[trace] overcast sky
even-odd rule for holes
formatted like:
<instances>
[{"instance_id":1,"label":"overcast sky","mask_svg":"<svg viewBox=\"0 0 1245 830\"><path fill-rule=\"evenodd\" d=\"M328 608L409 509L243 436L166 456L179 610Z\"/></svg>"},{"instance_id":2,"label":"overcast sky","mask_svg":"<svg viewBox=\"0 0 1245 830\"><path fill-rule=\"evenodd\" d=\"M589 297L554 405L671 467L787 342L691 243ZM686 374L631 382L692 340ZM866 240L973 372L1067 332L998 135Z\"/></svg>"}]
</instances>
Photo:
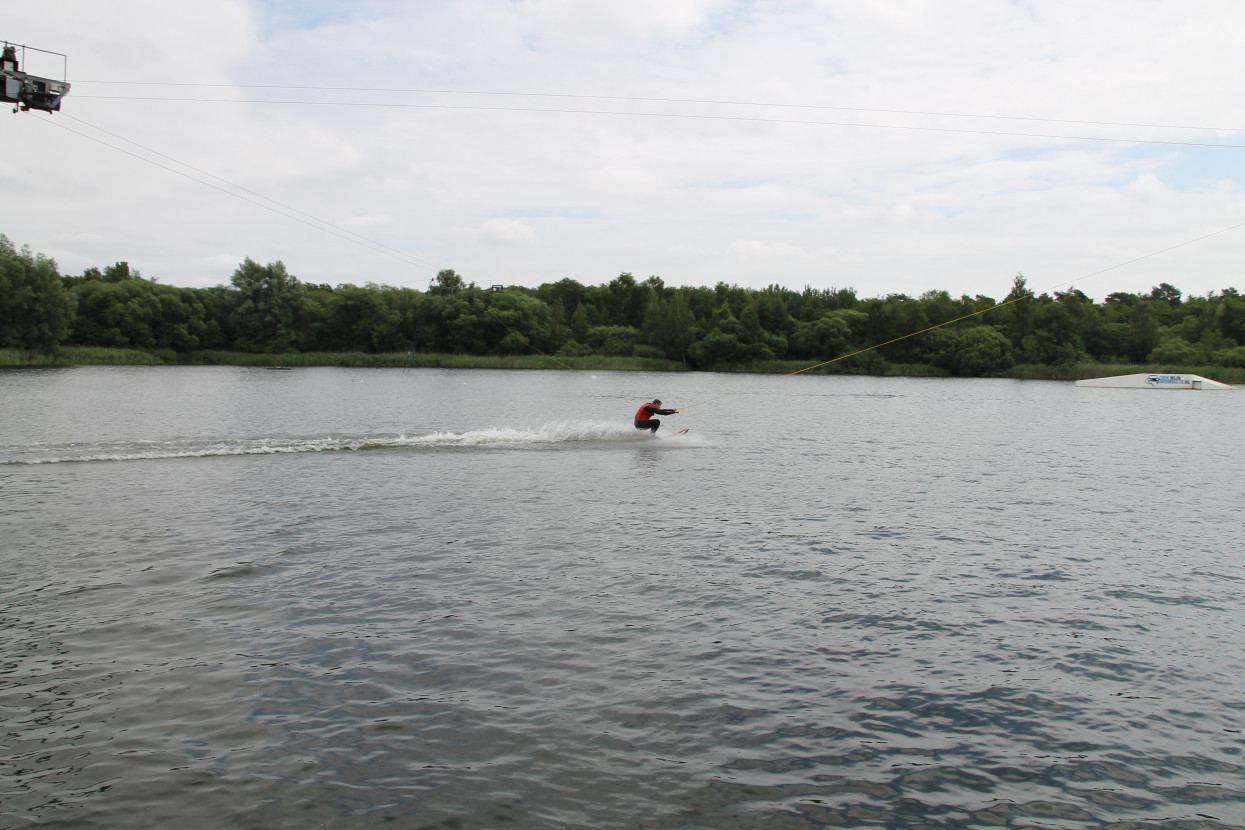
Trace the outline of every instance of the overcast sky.
<instances>
[{"instance_id":1,"label":"overcast sky","mask_svg":"<svg viewBox=\"0 0 1245 830\"><path fill-rule=\"evenodd\" d=\"M476 283L534 286L568 277L595 286L626 272L668 284L855 288L861 297L934 290L1002 298L1018 272L1039 292L1075 286L1095 298L1169 282L1190 295L1245 285L1245 228L1224 230L1245 222L1245 51L1241 0L515 0L299 2L292 0L42 0L5 6L0 38L67 55L28 54L24 69L74 83L60 113L3 114L0 123L0 234L55 259L66 275L125 259L145 276L182 287L226 284L241 259L280 260L303 282L426 286L439 269L452 268Z\"/></svg>"}]
</instances>

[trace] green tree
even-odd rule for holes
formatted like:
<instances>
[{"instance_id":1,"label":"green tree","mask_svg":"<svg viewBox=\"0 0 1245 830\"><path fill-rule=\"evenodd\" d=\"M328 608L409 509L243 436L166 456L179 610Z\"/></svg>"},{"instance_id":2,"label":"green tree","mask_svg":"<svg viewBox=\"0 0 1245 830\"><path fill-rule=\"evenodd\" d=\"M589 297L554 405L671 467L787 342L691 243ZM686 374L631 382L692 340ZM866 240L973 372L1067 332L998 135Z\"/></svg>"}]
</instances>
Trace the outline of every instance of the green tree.
<instances>
[{"instance_id":1,"label":"green tree","mask_svg":"<svg viewBox=\"0 0 1245 830\"><path fill-rule=\"evenodd\" d=\"M747 348L748 358L755 360L770 360L787 354L788 344L787 338L782 334L767 330L761 323L761 303L755 299L747 303L740 314L736 336Z\"/></svg>"},{"instance_id":2,"label":"green tree","mask_svg":"<svg viewBox=\"0 0 1245 830\"><path fill-rule=\"evenodd\" d=\"M452 268L439 271L428 291L429 295L448 296L475 288L475 283L467 284Z\"/></svg>"},{"instance_id":3,"label":"green tree","mask_svg":"<svg viewBox=\"0 0 1245 830\"><path fill-rule=\"evenodd\" d=\"M552 319L553 344L558 347L574 340L569 322L563 306L558 305L549 307Z\"/></svg>"},{"instance_id":4,"label":"green tree","mask_svg":"<svg viewBox=\"0 0 1245 830\"><path fill-rule=\"evenodd\" d=\"M324 351L333 351L334 347L328 345L329 336L327 328L334 299L334 288L325 284L305 284L305 288L302 307L295 319L295 326L294 348L301 352Z\"/></svg>"},{"instance_id":5,"label":"green tree","mask_svg":"<svg viewBox=\"0 0 1245 830\"><path fill-rule=\"evenodd\" d=\"M1163 281L1159 286L1153 287L1150 294L1150 298L1154 300L1164 302L1173 307L1179 306L1181 302L1182 291Z\"/></svg>"},{"instance_id":6,"label":"green tree","mask_svg":"<svg viewBox=\"0 0 1245 830\"><path fill-rule=\"evenodd\" d=\"M1123 322L1108 322L1099 326L1095 334L1094 347L1090 349L1091 355L1097 359L1106 362L1139 362L1145 353L1136 341L1136 334L1132 326Z\"/></svg>"},{"instance_id":7,"label":"green tree","mask_svg":"<svg viewBox=\"0 0 1245 830\"><path fill-rule=\"evenodd\" d=\"M1011 289L1002 302L1008 304L994 312L990 312L983 316L983 322L990 324L1000 324L1003 332L1014 345L1019 345L1024 337L1032 333L1034 326L1034 308L1035 299L1032 291L1028 288L1026 279L1022 273L1017 273L1013 280Z\"/></svg>"},{"instance_id":8,"label":"green tree","mask_svg":"<svg viewBox=\"0 0 1245 830\"><path fill-rule=\"evenodd\" d=\"M475 308L477 316L485 333L489 352L496 354L527 354L534 348L546 353L556 350L553 314L548 305L536 297L519 290L511 289L503 292L483 295Z\"/></svg>"},{"instance_id":9,"label":"green tree","mask_svg":"<svg viewBox=\"0 0 1245 830\"><path fill-rule=\"evenodd\" d=\"M91 278L78 282L72 290L77 302L77 311L69 341L75 344L121 348L158 349L184 353L200 347L207 330L207 311L195 290L162 285L135 276L116 281Z\"/></svg>"},{"instance_id":10,"label":"green tree","mask_svg":"<svg viewBox=\"0 0 1245 830\"><path fill-rule=\"evenodd\" d=\"M200 347L207 329L206 310L199 300L196 292L190 289L161 285L152 283L161 309L161 319L156 335L156 348L168 349L178 353L185 353Z\"/></svg>"},{"instance_id":11,"label":"green tree","mask_svg":"<svg viewBox=\"0 0 1245 830\"><path fill-rule=\"evenodd\" d=\"M695 317L689 305L687 291L681 290L669 292L665 298L656 292L651 293L646 309L641 331L643 341L659 350L668 359L687 362L687 350L695 338Z\"/></svg>"},{"instance_id":12,"label":"green tree","mask_svg":"<svg viewBox=\"0 0 1245 830\"><path fill-rule=\"evenodd\" d=\"M474 354L481 355L489 353L486 331L488 326L497 327L495 322L490 323L475 313L483 310L473 307L473 295L469 293L438 295L430 292L423 302L420 313L420 345L429 351L450 354Z\"/></svg>"},{"instance_id":13,"label":"green tree","mask_svg":"<svg viewBox=\"0 0 1245 830\"><path fill-rule=\"evenodd\" d=\"M588 301L589 290L575 279L565 278L555 283L544 283L536 289L536 296L547 304L553 309L560 306L569 319L579 306Z\"/></svg>"},{"instance_id":14,"label":"green tree","mask_svg":"<svg viewBox=\"0 0 1245 830\"><path fill-rule=\"evenodd\" d=\"M788 311L786 300L786 292L776 285L772 285L756 296L755 303L759 323L764 330L771 333L788 336L795 330L796 321Z\"/></svg>"},{"instance_id":15,"label":"green tree","mask_svg":"<svg viewBox=\"0 0 1245 830\"><path fill-rule=\"evenodd\" d=\"M628 326L598 326L589 330L586 337L587 345L591 346L595 353L606 356L631 356L640 338L640 333L638 329Z\"/></svg>"},{"instance_id":16,"label":"green tree","mask_svg":"<svg viewBox=\"0 0 1245 830\"><path fill-rule=\"evenodd\" d=\"M694 366L698 368L723 367L741 364L748 356L749 350L736 335L718 330L713 330L690 346L688 352Z\"/></svg>"},{"instance_id":17,"label":"green tree","mask_svg":"<svg viewBox=\"0 0 1245 830\"><path fill-rule=\"evenodd\" d=\"M1239 346L1245 346L1245 300L1235 288L1221 290L1220 298L1221 302L1219 320L1221 331L1225 338L1230 339Z\"/></svg>"},{"instance_id":18,"label":"green tree","mask_svg":"<svg viewBox=\"0 0 1245 830\"><path fill-rule=\"evenodd\" d=\"M1150 303L1139 302L1128 307L1126 311L1126 321L1132 331L1131 343L1134 350L1128 355L1131 361L1137 363L1143 362L1151 351L1157 346L1159 339L1159 323Z\"/></svg>"},{"instance_id":19,"label":"green tree","mask_svg":"<svg viewBox=\"0 0 1245 830\"><path fill-rule=\"evenodd\" d=\"M1173 337L1163 341L1151 351L1147 358L1150 363L1165 364L1171 368L1196 365L1199 361L1198 351L1192 345L1177 337Z\"/></svg>"},{"instance_id":20,"label":"green tree","mask_svg":"<svg viewBox=\"0 0 1245 830\"><path fill-rule=\"evenodd\" d=\"M659 279L655 284L652 278L644 283L637 283L634 277L629 273L624 272L610 282L606 288L606 298L610 323L619 326L639 327L641 325L649 294L661 285Z\"/></svg>"},{"instance_id":21,"label":"green tree","mask_svg":"<svg viewBox=\"0 0 1245 830\"><path fill-rule=\"evenodd\" d=\"M1017 357L1022 363L1055 366L1071 366L1078 362L1087 352L1080 335L1084 303L1089 301L1080 291L1063 294L1057 293L1054 299L1046 294L1017 303L1009 308L1025 307L1023 311L1009 316L1003 326L1010 341L1017 344ZM1027 326L1022 329L1015 322L1021 313L1027 320Z\"/></svg>"},{"instance_id":22,"label":"green tree","mask_svg":"<svg viewBox=\"0 0 1245 830\"><path fill-rule=\"evenodd\" d=\"M337 287L331 294L326 307L327 315L324 321L319 339L320 347L333 351L392 352L401 351L407 347L410 339L403 328L403 314L399 303L400 295L399 290L370 283L362 287L346 284Z\"/></svg>"},{"instance_id":23,"label":"green tree","mask_svg":"<svg viewBox=\"0 0 1245 830\"><path fill-rule=\"evenodd\" d=\"M232 312L237 300L237 292L230 287L218 285L201 289L186 289L193 294L195 301L204 311L203 321L204 325L203 330L199 337L199 349L228 350L232 345L231 323Z\"/></svg>"},{"instance_id":24,"label":"green tree","mask_svg":"<svg viewBox=\"0 0 1245 830\"><path fill-rule=\"evenodd\" d=\"M295 337L294 322L302 310L305 299L305 288L299 280L288 273L283 263L278 261L262 266L248 258L232 274L231 283L238 293L239 301L232 316L236 347L249 352L281 353L291 348Z\"/></svg>"},{"instance_id":25,"label":"green tree","mask_svg":"<svg viewBox=\"0 0 1245 830\"><path fill-rule=\"evenodd\" d=\"M1006 371L1014 365L1011 343L1003 333L993 326L976 326L957 332L956 355L953 370L956 375L977 377Z\"/></svg>"},{"instance_id":26,"label":"green tree","mask_svg":"<svg viewBox=\"0 0 1245 830\"><path fill-rule=\"evenodd\" d=\"M570 320L570 327L572 335L577 342L581 343L586 343L587 331L591 328L589 314L584 302L580 301L576 306Z\"/></svg>"},{"instance_id":27,"label":"green tree","mask_svg":"<svg viewBox=\"0 0 1245 830\"><path fill-rule=\"evenodd\" d=\"M156 348L156 332L162 312L161 305L143 280L107 281L101 279L82 282L73 289L77 302L77 313L69 340L79 346L102 346L114 348Z\"/></svg>"},{"instance_id":28,"label":"green tree","mask_svg":"<svg viewBox=\"0 0 1245 830\"><path fill-rule=\"evenodd\" d=\"M74 298L66 291L54 260L38 255L32 255L27 246L17 251L8 237L0 234L0 347L55 353L70 330L74 313Z\"/></svg>"},{"instance_id":29,"label":"green tree","mask_svg":"<svg viewBox=\"0 0 1245 830\"><path fill-rule=\"evenodd\" d=\"M835 358L848 351L851 344L853 335L849 321L849 315L867 319L867 315L859 312L843 311L834 311L825 314L813 322L802 322L798 324L789 341L789 356L802 359L826 360Z\"/></svg>"},{"instance_id":30,"label":"green tree","mask_svg":"<svg viewBox=\"0 0 1245 830\"><path fill-rule=\"evenodd\" d=\"M892 294L881 300L866 300L865 308L869 318L868 331L870 344L878 344L902 338L897 342L884 347L884 353L887 360L905 363L923 362L923 347L918 338L904 337L928 328L931 324L926 314L925 303L902 294Z\"/></svg>"},{"instance_id":31,"label":"green tree","mask_svg":"<svg viewBox=\"0 0 1245 830\"><path fill-rule=\"evenodd\" d=\"M1211 359L1214 364L1223 366L1236 367L1245 367L1245 346L1238 346L1233 348L1223 350L1214 354Z\"/></svg>"}]
</instances>

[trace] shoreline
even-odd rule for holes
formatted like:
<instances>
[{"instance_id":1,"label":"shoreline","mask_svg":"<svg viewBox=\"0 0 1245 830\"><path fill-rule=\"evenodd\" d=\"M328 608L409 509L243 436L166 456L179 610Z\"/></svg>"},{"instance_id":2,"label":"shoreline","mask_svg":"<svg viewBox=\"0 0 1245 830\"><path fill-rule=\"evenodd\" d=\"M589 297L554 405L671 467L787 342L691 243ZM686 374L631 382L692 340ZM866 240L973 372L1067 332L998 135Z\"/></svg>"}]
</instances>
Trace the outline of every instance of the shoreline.
<instances>
[{"instance_id":1,"label":"shoreline","mask_svg":"<svg viewBox=\"0 0 1245 830\"><path fill-rule=\"evenodd\" d=\"M811 367L803 361L769 361L696 370L677 361L653 358L590 356L584 357L502 356L390 353L294 353L281 355L211 351L178 355L174 353L91 347L65 347L55 356L0 348L0 368L81 366L86 365L217 366L222 365L288 369L328 366L360 368L529 369L533 370L686 372L703 371L748 374L806 374L887 377L953 377L939 368L922 364L885 364L881 372L839 368L833 364ZM983 376L994 378L1071 381L1132 373L1198 374L1231 384L1245 384L1245 368L1216 366L1178 366L1084 363L1073 366L1018 365L1005 372Z\"/></svg>"}]
</instances>

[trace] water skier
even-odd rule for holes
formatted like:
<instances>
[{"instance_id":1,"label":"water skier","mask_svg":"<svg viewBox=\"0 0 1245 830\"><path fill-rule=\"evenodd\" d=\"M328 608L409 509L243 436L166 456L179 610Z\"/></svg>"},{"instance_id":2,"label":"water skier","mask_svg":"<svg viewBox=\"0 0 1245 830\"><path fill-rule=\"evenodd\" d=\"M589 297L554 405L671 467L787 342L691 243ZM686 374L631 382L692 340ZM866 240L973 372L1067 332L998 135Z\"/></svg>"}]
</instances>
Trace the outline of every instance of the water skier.
<instances>
[{"instance_id":1,"label":"water skier","mask_svg":"<svg viewBox=\"0 0 1245 830\"><path fill-rule=\"evenodd\" d=\"M638 429L651 431L650 435L655 437L661 422L653 415L669 415L678 413L680 409L661 409L661 399L655 399L650 403L646 403L640 407L635 416L634 425Z\"/></svg>"}]
</instances>

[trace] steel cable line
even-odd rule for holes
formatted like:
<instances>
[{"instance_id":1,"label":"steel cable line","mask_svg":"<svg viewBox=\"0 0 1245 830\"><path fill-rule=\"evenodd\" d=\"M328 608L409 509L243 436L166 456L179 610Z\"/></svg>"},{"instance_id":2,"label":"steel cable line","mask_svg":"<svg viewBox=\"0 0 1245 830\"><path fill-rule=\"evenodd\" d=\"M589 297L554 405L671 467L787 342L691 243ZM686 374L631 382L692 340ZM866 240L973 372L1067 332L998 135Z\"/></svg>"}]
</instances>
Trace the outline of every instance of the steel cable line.
<instances>
[{"instance_id":1,"label":"steel cable line","mask_svg":"<svg viewBox=\"0 0 1245 830\"><path fill-rule=\"evenodd\" d=\"M651 113L545 108L392 103L289 101L84 95L79 97L130 100L145 100L403 108L535 112L702 119L933 131L1040 138L1244 149L1245 145L1179 141L1054 135L917 126L849 123L736 116L677 113ZM1173 129L1222 130L1226 128L1209 128L1071 121L1010 117L801 105L706 101L687 99L626 98L615 96L584 96L536 93L497 93L437 90L403 90L342 87L278 87L262 85L162 84L167 85L243 88L405 92L530 96L612 100L631 100L680 103L720 104L824 109L980 118L986 118ZM274 212L382 253L414 262L408 255L222 179L75 118L81 123L248 193L309 217L325 227L320 227L283 211ZM743 388L680 408L685 409L731 396L783 378L802 373L992 311L1033 296L1029 293L978 311L950 320ZM1078 279L1086 279L1245 226L1241 223L1108 267ZM58 125L71 132L270 210L268 206L77 131ZM485 304L486 310L524 344L561 365L567 365L526 342ZM110 83L157 84L160 82L94 82ZM1073 284L1075 279L1047 290ZM435 268L430 263L418 262L424 267Z\"/></svg>"},{"instance_id":2,"label":"steel cable line","mask_svg":"<svg viewBox=\"0 0 1245 830\"><path fill-rule=\"evenodd\" d=\"M84 80L74 84L131 85L231 89L260 89L338 92L360 92L542 98L692 104L722 106L742 106L928 116L933 117L966 118L1100 126L1111 126L1182 130L1229 132L1243 132L1245 128L1153 124L1136 122L1122 122L966 113L769 102L704 99L527 92L412 88L244 84L183 83L176 82Z\"/></svg>"},{"instance_id":3,"label":"steel cable line","mask_svg":"<svg viewBox=\"0 0 1245 830\"><path fill-rule=\"evenodd\" d=\"M491 309L486 301L482 299L481 304L487 312L511 334L524 345L568 370L573 370L575 369L558 358L543 351L531 343L511 327L496 313Z\"/></svg>"},{"instance_id":4,"label":"steel cable line","mask_svg":"<svg viewBox=\"0 0 1245 830\"><path fill-rule=\"evenodd\" d=\"M1238 144L1174 140L1050 134L999 130L972 129L923 125L902 125L781 118L755 116L575 109L548 107L521 107L383 102L286 100L152 96L115 96L86 94L75 97L105 100L132 100L145 101L320 106L333 106L362 108L479 111L614 116L782 124L946 133L1093 142L1197 147L1228 149L1245 149L1245 144Z\"/></svg>"},{"instance_id":5,"label":"steel cable line","mask_svg":"<svg viewBox=\"0 0 1245 830\"><path fill-rule=\"evenodd\" d=\"M271 199L227 180L179 161L167 155L93 125L73 116L66 116L77 122L135 146L208 177L313 220L316 224L281 210L276 210L267 205L165 165L56 122L50 122L70 132L149 163L250 203L303 223L315 229L364 246L376 252L390 255L412 264L419 264L435 270L436 266L411 258L402 252L366 238L300 210ZM482 299L481 305L487 312L522 344L567 369L574 369L557 358L548 354L532 344L510 326Z\"/></svg>"},{"instance_id":6,"label":"steel cable line","mask_svg":"<svg viewBox=\"0 0 1245 830\"><path fill-rule=\"evenodd\" d=\"M679 411L724 399L758 387L881 348L970 318L988 313L1035 296L1034 292L1028 292L1012 299L1003 301L988 308L973 312L858 350L729 392L682 407ZM1123 267L1245 227L1245 221L1181 242L1110 266L1069 281L1055 285L1043 291L1045 293L1083 281Z\"/></svg>"},{"instance_id":7,"label":"steel cable line","mask_svg":"<svg viewBox=\"0 0 1245 830\"><path fill-rule=\"evenodd\" d=\"M233 190L222 187L178 169L164 164L55 121L48 122L64 130L221 192L243 201L306 225L320 231L358 245L374 252L389 256L407 264L434 271L438 270L436 265L366 237L289 205L270 198L223 178L185 163L165 154L70 115L64 117L139 148L198 174L223 183Z\"/></svg>"}]
</instances>

